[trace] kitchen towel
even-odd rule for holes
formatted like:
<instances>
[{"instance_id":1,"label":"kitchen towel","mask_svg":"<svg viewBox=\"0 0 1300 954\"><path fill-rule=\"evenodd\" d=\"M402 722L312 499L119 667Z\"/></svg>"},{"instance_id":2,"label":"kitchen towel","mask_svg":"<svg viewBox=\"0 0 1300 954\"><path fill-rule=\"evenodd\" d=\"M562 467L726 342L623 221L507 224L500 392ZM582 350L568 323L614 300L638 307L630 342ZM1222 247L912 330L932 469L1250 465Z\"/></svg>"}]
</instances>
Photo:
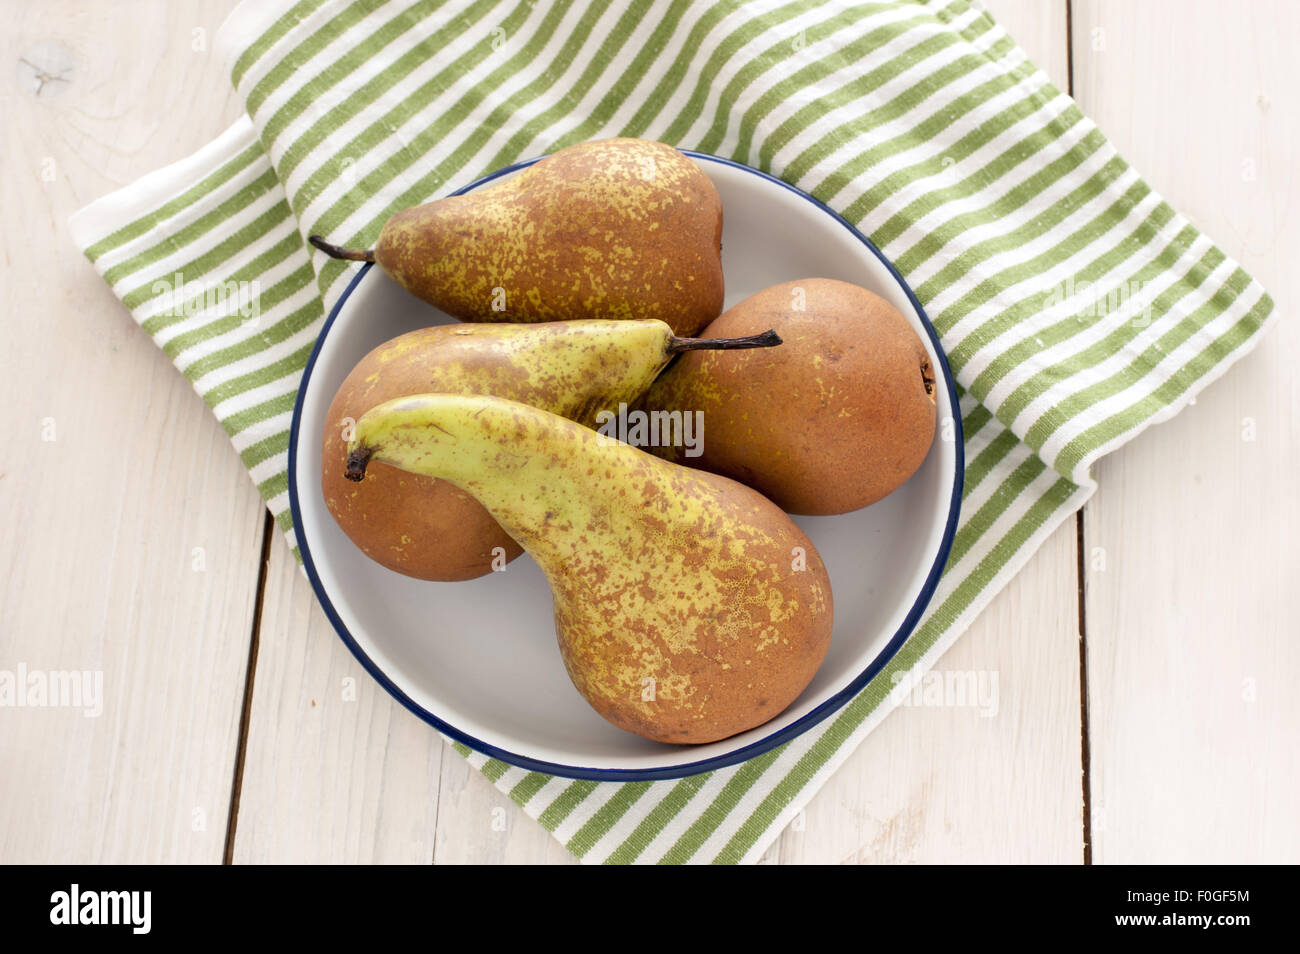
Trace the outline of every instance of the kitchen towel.
<instances>
[{"instance_id":1,"label":"kitchen towel","mask_svg":"<svg viewBox=\"0 0 1300 954\"><path fill-rule=\"evenodd\" d=\"M319 232L344 245L370 247L389 213L443 194L502 166L579 141L617 135L654 139L755 165L815 195L867 234L908 280L936 327L960 385L966 464L962 518L946 570L928 612L895 658L859 696L808 734L738 766L678 781L616 784L565 780L525 771L456 746L466 758L585 862L752 862L1058 525L1091 495L1090 464L1149 425L1173 415L1252 346L1272 318L1272 301L1252 278L1150 189L1066 95L1054 87L989 15L960 0L920 2L660 2L632 4L523 0L305 0L295 3L246 1L230 16L217 41L248 114L203 150L83 209L71 219L72 235L109 285L217 414L295 554L287 491L288 430L298 383L323 320L358 265L329 260L305 246L303 236Z\"/></svg>"}]
</instances>

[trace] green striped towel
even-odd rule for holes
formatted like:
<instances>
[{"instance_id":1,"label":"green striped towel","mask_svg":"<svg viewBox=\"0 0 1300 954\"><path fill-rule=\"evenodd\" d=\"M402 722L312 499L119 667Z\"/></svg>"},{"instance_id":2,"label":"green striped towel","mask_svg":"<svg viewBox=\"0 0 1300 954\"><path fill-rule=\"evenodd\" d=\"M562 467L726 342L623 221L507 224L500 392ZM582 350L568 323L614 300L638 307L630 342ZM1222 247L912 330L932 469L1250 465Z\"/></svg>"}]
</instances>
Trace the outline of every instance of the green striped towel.
<instances>
[{"instance_id":1,"label":"green striped towel","mask_svg":"<svg viewBox=\"0 0 1300 954\"><path fill-rule=\"evenodd\" d=\"M309 253L302 237L316 231L348 245L369 246L389 213L440 195L504 165L582 140L616 135L652 138L755 165L809 191L857 225L897 264L936 324L960 384L967 462L963 514L950 561L930 609L891 665L847 707L803 737L739 766L678 781L624 784L576 782L526 772L462 749L463 755L585 862L752 862L891 708L898 693L933 664L1050 533L1091 495L1091 463L1153 423L1171 416L1250 348L1270 319L1272 302L1253 280L1160 198L986 13L956 2L657 2L632 5L528 0L248 3L230 17L218 40L249 115L200 152L91 205L72 218L73 237L147 332L165 349L220 419L292 547L286 486L288 429L298 381L324 317L356 267ZM255 296L243 315L213 288Z\"/></svg>"}]
</instances>

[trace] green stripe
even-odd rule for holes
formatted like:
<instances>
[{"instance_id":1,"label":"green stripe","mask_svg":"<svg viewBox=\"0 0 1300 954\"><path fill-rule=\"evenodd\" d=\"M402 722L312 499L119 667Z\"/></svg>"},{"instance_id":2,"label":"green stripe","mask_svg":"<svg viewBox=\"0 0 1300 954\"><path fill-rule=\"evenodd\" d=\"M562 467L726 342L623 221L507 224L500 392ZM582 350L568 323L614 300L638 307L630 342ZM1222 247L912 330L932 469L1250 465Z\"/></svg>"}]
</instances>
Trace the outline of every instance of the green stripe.
<instances>
[{"instance_id":1,"label":"green stripe","mask_svg":"<svg viewBox=\"0 0 1300 954\"><path fill-rule=\"evenodd\" d=\"M957 61L924 78L890 101L831 134L812 141L781 172L787 181L798 182L811 168L848 142L911 110L955 80L964 78L990 62L997 62L1016 47L1008 37L995 42L986 53L976 56L964 55ZM1013 84L1020 75L1032 73L1031 65L1021 64L986 81L944 107L938 114L923 120L911 116L907 130L888 142L871 147L867 152L877 155L864 163L861 150L850 162L865 169L884 156L926 141L951 127L955 119ZM820 100L805 107L764 138L760 152L763 167L770 167L776 153L805 130L809 124L825 114ZM975 40L989 28L985 18L979 18L959 34L964 40ZM855 98L851 92L860 79L830 94L827 100L843 105ZM938 13L944 23L966 10L965 3L957 3ZM794 96L798 89L787 82L782 98ZM749 152L747 131L742 137L743 155ZM770 105L774 108L782 100L776 99Z\"/></svg>"},{"instance_id":2,"label":"green stripe","mask_svg":"<svg viewBox=\"0 0 1300 954\"><path fill-rule=\"evenodd\" d=\"M979 325L948 350L950 367L963 368L980 349L1049 307L1047 299L1060 289L1053 288L1046 291L1039 289ZM1168 206L1161 203L1130 233L1076 272L1072 278L1077 288L1080 282L1098 283L1123 263L1148 246L1173 214ZM1195 237L1195 230L1187 226L1153 258L1149 265L1126 277L1124 281L1144 280L1162 274L1171 267ZM972 383L971 392L982 400L1010 369L1000 354ZM1083 331L1090 324L1076 320L1079 316L1068 316L1037 334L1047 346L1069 339L1071 331ZM1011 344L1007 352L1019 364L1041 349L1032 336Z\"/></svg>"},{"instance_id":3,"label":"green stripe","mask_svg":"<svg viewBox=\"0 0 1300 954\"><path fill-rule=\"evenodd\" d=\"M297 230L289 230L281 240L245 265L240 267L221 280L222 285L232 282L236 284L258 282L277 265L297 254L301 255L305 247ZM179 309L166 310L151 316L140 322L141 327L153 337L157 337L159 333L176 324L196 317L198 312L198 301L206 296L206 290L184 301ZM269 311L271 307L259 293L258 302L260 311ZM193 314L186 314L192 308L196 309ZM272 289L267 289L267 295L271 294Z\"/></svg>"},{"instance_id":4,"label":"green stripe","mask_svg":"<svg viewBox=\"0 0 1300 954\"><path fill-rule=\"evenodd\" d=\"M288 450L290 432L286 430L278 432L251 445L240 452L240 457L246 468L250 470L269 459Z\"/></svg>"},{"instance_id":5,"label":"green stripe","mask_svg":"<svg viewBox=\"0 0 1300 954\"><path fill-rule=\"evenodd\" d=\"M1057 262L1065 260L1107 233L1114 222L1120 221L1150 193L1149 186L1137 179L1123 195L1055 245L1033 257L1002 269L962 295L955 303L931 318L944 335L967 315L992 301L1005 289L1040 275ZM1055 227L1073 212L1106 192L1113 182L1112 171L1103 170L1072 192L1066 201L1054 204L1034 222L973 245L952 260L937 274L922 285L932 297L941 291L941 278L958 279L971 269L998 254L1022 246Z\"/></svg>"},{"instance_id":6,"label":"green stripe","mask_svg":"<svg viewBox=\"0 0 1300 954\"><path fill-rule=\"evenodd\" d=\"M1067 443L1054 463L1058 470L1072 471L1097 449L1121 435L1136 428L1140 423L1168 406L1247 340L1264 324L1273 308L1273 301L1267 294L1263 294L1245 316L1194 358L1185 364L1151 394L1142 398L1132 406L1095 424Z\"/></svg>"},{"instance_id":7,"label":"green stripe","mask_svg":"<svg viewBox=\"0 0 1300 954\"><path fill-rule=\"evenodd\" d=\"M703 844L744 795L785 750L789 743L742 763L712 802L657 863L662 864L684 864L697 853Z\"/></svg>"},{"instance_id":8,"label":"green stripe","mask_svg":"<svg viewBox=\"0 0 1300 954\"><path fill-rule=\"evenodd\" d=\"M671 4L658 23L650 36L637 52L625 71L609 86L609 91L588 114L580 116L580 122L569 132L557 138L555 149L602 135L608 135L604 130L617 111L625 102L640 81L650 73L654 63L662 54L670 38L675 34L691 7L690 0L672 0ZM719 7L710 7L704 17L720 16ZM650 104L643 104L642 111Z\"/></svg>"},{"instance_id":9,"label":"green stripe","mask_svg":"<svg viewBox=\"0 0 1300 954\"><path fill-rule=\"evenodd\" d=\"M980 209L962 213L929 230L895 260L896 267L906 275L940 251L957 236L974 227L990 224L1026 207L1043 192L1081 166L1086 159L1105 145L1105 139L1093 129L1076 145ZM972 267L1001 251L1017 248L1060 224L1081 203L1099 195L1128 169L1124 161L1115 156L1063 199L1052 203L1042 214L1008 234L987 239L963 251L923 284L928 298L916 293L923 302L931 299L947 284L954 283ZM896 214L879 231L885 245L900 237L915 221L953 200L964 197L965 192L953 187L934 192L909 204L907 211ZM1011 147L969 178L995 181L1058 138L1058 133L1045 131L1026 138L1020 147Z\"/></svg>"},{"instance_id":10,"label":"green stripe","mask_svg":"<svg viewBox=\"0 0 1300 954\"><path fill-rule=\"evenodd\" d=\"M1002 430L992 441L976 454L968 459L964 476L962 496L964 501L969 498L982 482L1020 443L1014 432L1010 430ZM968 442L967 449L968 456L970 451Z\"/></svg>"},{"instance_id":11,"label":"green stripe","mask_svg":"<svg viewBox=\"0 0 1300 954\"><path fill-rule=\"evenodd\" d=\"M86 249L85 255L93 264L104 254L148 233L160 226L162 222L195 205L206 203L213 193L240 173L259 162L265 164L270 172L269 163L259 142L253 143L195 185L146 215L116 230L108 236Z\"/></svg>"},{"instance_id":12,"label":"green stripe","mask_svg":"<svg viewBox=\"0 0 1300 954\"><path fill-rule=\"evenodd\" d=\"M254 355L272 345L288 339L293 335L324 319L319 300L313 300L274 325L252 337L237 342L223 349L207 355L182 368L183 373L192 381L196 381L206 374L244 358Z\"/></svg>"},{"instance_id":13,"label":"green stripe","mask_svg":"<svg viewBox=\"0 0 1300 954\"><path fill-rule=\"evenodd\" d=\"M655 138L671 144L681 143L686 134L702 112L717 75L739 50L764 32L779 27L802 14L819 6L816 0L799 0L766 13L761 17L748 18L743 25L735 29L709 51L707 57L698 55L698 51L693 51L697 62L704 62L695 86L682 111L674 118L665 132ZM628 128L635 128L637 124L634 120ZM644 127L649 128L649 118Z\"/></svg>"},{"instance_id":14,"label":"green stripe","mask_svg":"<svg viewBox=\"0 0 1300 954\"><path fill-rule=\"evenodd\" d=\"M580 860L627 812L649 789L651 783L643 782L631 782L618 785L616 792L574 835L565 846Z\"/></svg>"},{"instance_id":15,"label":"green stripe","mask_svg":"<svg viewBox=\"0 0 1300 954\"><path fill-rule=\"evenodd\" d=\"M354 45L349 37L350 49L342 56L332 61L316 75L299 87L261 126L263 142L269 150L282 131L295 119L300 116L323 95L377 55L387 46L401 37L422 22L410 8L402 8L393 18L385 22L372 34ZM360 92L350 92L344 102L358 110L362 103L373 103L371 99L362 99ZM280 177L285 180L289 174L281 167ZM386 67L378 75L385 76L390 72Z\"/></svg>"},{"instance_id":16,"label":"green stripe","mask_svg":"<svg viewBox=\"0 0 1300 954\"><path fill-rule=\"evenodd\" d=\"M1156 369L1161 362L1194 334L1224 314L1251 283L1250 277L1238 267L1204 304L1162 334L1156 341L1152 341L1128 364L1105 379L1072 393L1042 415L1028 430L1027 439L1043 441L1081 411L1151 378L1163 376ZM1223 253L1213 250L1221 259Z\"/></svg>"},{"instance_id":17,"label":"green stripe","mask_svg":"<svg viewBox=\"0 0 1300 954\"><path fill-rule=\"evenodd\" d=\"M963 56L923 78L898 95L854 121L851 127L816 141L817 145L804 150L800 157L806 162L818 162L848 142L851 134L861 135L907 115L948 87L964 78L981 65L981 59L971 56ZM760 153L762 164L768 167L779 149L805 132L808 126L820 119L826 112L820 102L810 104L788 119L770 136L765 137ZM859 83L848 86L826 98L825 104L843 105L869 91ZM995 49L1000 55L1015 47L1009 39L996 45ZM905 63L903 68L910 68L913 63Z\"/></svg>"},{"instance_id":18,"label":"green stripe","mask_svg":"<svg viewBox=\"0 0 1300 954\"><path fill-rule=\"evenodd\" d=\"M526 805L532 798L539 791L548 783L551 777L537 772L530 772L509 791L509 797L521 807Z\"/></svg>"},{"instance_id":19,"label":"green stripe","mask_svg":"<svg viewBox=\"0 0 1300 954\"><path fill-rule=\"evenodd\" d=\"M567 93L549 108L531 119L516 132L488 163L489 168L503 167L520 158L522 152L536 137L572 112L574 104L581 101L604 74L647 12L648 7L631 5L608 33L604 41L591 57L591 62ZM596 20L583 17L583 24L575 33L575 39L584 44L591 30L596 26Z\"/></svg>"},{"instance_id":20,"label":"green stripe","mask_svg":"<svg viewBox=\"0 0 1300 954\"><path fill-rule=\"evenodd\" d=\"M362 206L370 197L421 158L441 140L456 116L468 115L484 98L529 64L539 51L530 43L465 95L442 123L434 124L405 149L388 156L382 164L335 201L314 223L315 230L328 233ZM476 46L428 81L417 93L379 118L342 151L363 155L391 138L393 129L405 124L424 105L464 72L463 64L474 62L486 55ZM334 171L320 168L294 194L292 201L300 212L329 188L336 177ZM401 207L427 200L444 181L437 175L429 177L423 194L407 200L410 190L389 206L377 220L379 225ZM536 8L526 0L515 7L500 26L508 35L519 32ZM322 289L347 267L345 263L327 262L319 279ZM565 12L553 11L541 25L547 30L542 45L547 41ZM368 245L379 230L376 225L367 235L366 230L353 236L352 241ZM491 44L485 37L480 46Z\"/></svg>"},{"instance_id":21,"label":"green stripe","mask_svg":"<svg viewBox=\"0 0 1300 954\"><path fill-rule=\"evenodd\" d=\"M461 22L452 22L433 33L341 101L321 114L288 144L277 166L282 181L286 181L304 159L313 154L326 138L375 103L418 68L438 62L443 48L464 32ZM392 136L392 132L432 101L483 55L478 45L469 48L399 104L367 127L342 150L334 151L339 158L358 158ZM268 122L263 134L269 142L275 142L297 115L276 113ZM337 186L337 168L327 173L319 169L304 185L312 196L318 195L324 182ZM483 20L500 0L482 0L465 14L475 20ZM532 8L523 2L512 15L525 16ZM311 184L318 177L324 177L322 183ZM502 27L508 29L509 19Z\"/></svg>"},{"instance_id":22,"label":"green stripe","mask_svg":"<svg viewBox=\"0 0 1300 954\"><path fill-rule=\"evenodd\" d=\"M283 217L286 211L282 203L270 209L223 240L198 257L177 267L171 274L147 284L143 284L121 296L124 302L131 310L159 295L157 287L160 283L166 285L178 272L186 282L185 275L202 275L215 270L216 266L244 251L255 242L271 233L285 221Z\"/></svg>"},{"instance_id":23,"label":"green stripe","mask_svg":"<svg viewBox=\"0 0 1300 954\"><path fill-rule=\"evenodd\" d=\"M312 341L289 355L226 382L203 394L204 401L214 407L220 402L281 379L295 372L302 373L316 341Z\"/></svg>"},{"instance_id":24,"label":"green stripe","mask_svg":"<svg viewBox=\"0 0 1300 954\"><path fill-rule=\"evenodd\" d=\"M300 71L302 66L328 46L345 38L350 42L352 38L346 36L358 23L385 5L389 0L351 0L340 13L290 47L268 72L245 95L245 106L249 116L255 116L269 95Z\"/></svg>"},{"instance_id":25,"label":"green stripe","mask_svg":"<svg viewBox=\"0 0 1300 954\"><path fill-rule=\"evenodd\" d=\"M170 233L158 244L104 271L103 279L112 285L142 269L159 261L204 236L218 226L228 224L230 219L279 186L274 170L268 169L255 180L178 231ZM270 211L289 211L281 203ZM175 271L183 271L196 266L192 263Z\"/></svg>"},{"instance_id":26,"label":"green stripe","mask_svg":"<svg viewBox=\"0 0 1300 954\"><path fill-rule=\"evenodd\" d=\"M510 767L507 763L501 761L490 757L480 769L480 772L491 781L496 782L509 771Z\"/></svg>"},{"instance_id":27,"label":"green stripe","mask_svg":"<svg viewBox=\"0 0 1300 954\"><path fill-rule=\"evenodd\" d=\"M969 413L963 416L962 427L966 445L969 446L972 440L982 427L994 418L992 414L985 406L977 404Z\"/></svg>"},{"instance_id":28,"label":"green stripe","mask_svg":"<svg viewBox=\"0 0 1300 954\"><path fill-rule=\"evenodd\" d=\"M975 544L1007 510L1020 493L1020 488L1027 486L1047 469L1047 465L1039 458L1031 455L1019 464L1008 479L1003 482L973 514L963 517L963 525L954 536L952 548L947 562L951 566L956 566L967 554ZM1018 445L1014 445L1003 453L1005 457Z\"/></svg>"},{"instance_id":29,"label":"green stripe","mask_svg":"<svg viewBox=\"0 0 1300 954\"><path fill-rule=\"evenodd\" d=\"M1123 321L1111 332L1091 345L1050 366L1044 368L1030 376L1009 394L999 407L998 413L1005 420L1012 421L1056 382L1098 366L1112 356L1120 353L1147 330L1132 319ZM1199 288L1225 257L1217 248L1210 247L1202 258L1191 266L1185 274L1152 301L1153 314L1167 315L1173 305L1183 297ZM1086 403L1067 416L1065 406L1053 407L1030 429L1042 433L1044 440L1070 417L1089 407ZM1057 325L1064 328L1066 338L1078 334L1088 325L1068 318ZM1042 333L1053 338L1060 337L1063 333L1055 329ZM1048 338L1043 338L1045 346L1051 345ZM1160 269L1159 263L1153 263L1152 269ZM1041 447L1041 442L1030 446Z\"/></svg>"},{"instance_id":30,"label":"green stripe","mask_svg":"<svg viewBox=\"0 0 1300 954\"><path fill-rule=\"evenodd\" d=\"M221 423L228 436L232 437L253 425L272 417L292 411L296 400L296 390L277 396L253 407L224 418Z\"/></svg>"},{"instance_id":31,"label":"green stripe","mask_svg":"<svg viewBox=\"0 0 1300 954\"><path fill-rule=\"evenodd\" d=\"M291 30L328 0L301 0L283 15L239 56L232 69L232 84L238 88L248 69Z\"/></svg>"},{"instance_id":32,"label":"green stripe","mask_svg":"<svg viewBox=\"0 0 1300 954\"><path fill-rule=\"evenodd\" d=\"M940 174L949 165L964 161L1008 130L1049 105L1040 92L1033 92L983 122L943 151L890 174L878 183L872 185L847 204L842 214L851 221L859 222L909 185ZM914 135L903 134L866 151L861 158L850 161L831 174L815 188L817 195L833 196L852 185L861 183L875 163L916 146L921 136L927 142L943 134L950 126L947 111L942 111L917 126ZM1083 114L1071 106L1052 122L1063 135L1084 119ZM962 99L956 101L963 111L975 107Z\"/></svg>"},{"instance_id":33,"label":"green stripe","mask_svg":"<svg viewBox=\"0 0 1300 954\"><path fill-rule=\"evenodd\" d=\"M221 316L208 316L204 324L179 334L160 345L166 354L173 359L193 346L242 328L254 328L252 315L246 316L237 311ZM267 315L273 315L277 307L305 289L310 288L314 276L309 266L304 266L263 292L258 293L258 328ZM186 320L168 316L169 323L179 320Z\"/></svg>"},{"instance_id":34,"label":"green stripe","mask_svg":"<svg viewBox=\"0 0 1300 954\"><path fill-rule=\"evenodd\" d=\"M705 38L727 14L734 11L726 4L719 3L702 8L697 4L691 6L691 12L704 12L693 25L674 60L662 74L654 90L643 97L642 105L618 134L625 137L640 138L674 93L684 84L688 70L699 61L696 57ZM639 72L629 71L625 79L629 86L628 92L649 72L648 63L658 58L658 51L647 45L645 61L640 56L636 62L641 67ZM777 15L797 4L790 4L771 13ZM714 57L703 57L706 61Z\"/></svg>"},{"instance_id":35,"label":"green stripe","mask_svg":"<svg viewBox=\"0 0 1300 954\"><path fill-rule=\"evenodd\" d=\"M165 353L173 359L195 346L240 329L253 330L252 318L235 313L213 318L203 325L177 335L161 345ZM309 266L302 266L294 273L275 285L259 298L262 303L262 310L272 314L275 307L308 285L312 277ZM259 335L266 335L267 331L255 331ZM319 303L312 303L319 313ZM268 331L278 325L278 320L275 325L270 325ZM259 314L258 323L262 320Z\"/></svg>"},{"instance_id":36,"label":"green stripe","mask_svg":"<svg viewBox=\"0 0 1300 954\"><path fill-rule=\"evenodd\" d=\"M287 471L281 471L257 485L257 489L264 500L270 500L288 490L288 478Z\"/></svg>"},{"instance_id":37,"label":"green stripe","mask_svg":"<svg viewBox=\"0 0 1300 954\"><path fill-rule=\"evenodd\" d=\"M774 155L811 125L834 110L878 90L921 62L963 41L955 32L943 31L930 36L802 107L763 138L759 154L759 167L769 169ZM739 125L736 156L748 156L757 127L770 112L791 99L799 90L820 82L834 72L869 56L876 47L912 30L929 17L918 17L869 33L828 57L808 65L766 91L743 116ZM925 77L888 103L854 118L850 128L856 131L871 129L887 119L911 108L950 82L979 65L975 57L964 57ZM844 141L844 131L820 140L828 151Z\"/></svg>"},{"instance_id":38,"label":"green stripe","mask_svg":"<svg viewBox=\"0 0 1300 954\"><path fill-rule=\"evenodd\" d=\"M595 790L599 783L586 780L578 780L571 783L538 817L538 822L547 830L553 832L564 819Z\"/></svg>"},{"instance_id":39,"label":"green stripe","mask_svg":"<svg viewBox=\"0 0 1300 954\"><path fill-rule=\"evenodd\" d=\"M773 785L758 807L745 819L714 861L720 863L737 863L771 825L775 819L889 694L894 674L907 672L983 591L992 579L1024 545L1029 538L1064 506L1077 488L1068 481L1059 478L1026 512L1009 532L991 548L989 554L916 632L894 658L863 692L853 699L784 777Z\"/></svg>"},{"instance_id":40,"label":"green stripe","mask_svg":"<svg viewBox=\"0 0 1300 954\"><path fill-rule=\"evenodd\" d=\"M715 153L731 130L732 108L746 89L778 67L787 67L792 57L794 37L782 36L739 69L719 94L710 127L699 141L699 150ZM798 36L804 37L810 49L848 27L898 9L895 4L858 4L803 29ZM737 128L738 144L731 154L738 158L748 154L754 126L777 105L788 100L793 76L775 83L761 94L741 116ZM919 15L911 19L894 21L851 40L844 55L855 55L856 59L924 22L928 17ZM796 74L823 79L839 65L841 57L838 50L824 58L802 66Z\"/></svg>"},{"instance_id":41,"label":"green stripe","mask_svg":"<svg viewBox=\"0 0 1300 954\"><path fill-rule=\"evenodd\" d=\"M654 839L682 810L711 776L712 772L681 779L657 804L625 840L605 858L605 864L629 864L636 860Z\"/></svg>"}]
</instances>

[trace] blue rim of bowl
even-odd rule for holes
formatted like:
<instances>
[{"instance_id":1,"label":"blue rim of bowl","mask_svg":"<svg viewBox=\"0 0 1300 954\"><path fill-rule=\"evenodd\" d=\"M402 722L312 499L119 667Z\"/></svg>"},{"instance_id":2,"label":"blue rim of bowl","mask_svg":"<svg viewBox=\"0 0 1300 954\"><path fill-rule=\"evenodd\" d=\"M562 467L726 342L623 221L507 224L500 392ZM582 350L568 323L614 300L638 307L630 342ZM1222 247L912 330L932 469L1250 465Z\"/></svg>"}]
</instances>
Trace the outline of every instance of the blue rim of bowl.
<instances>
[{"instance_id":1,"label":"blue rim of bowl","mask_svg":"<svg viewBox=\"0 0 1300 954\"><path fill-rule=\"evenodd\" d=\"M297 450L305 393L318 356L332 326L351 294L374 264L368 262L349 283L326 320L306 366L295 404L290 433L288 475L291 515L302 562L316 596L340 638L368 673L406 709L448 736L475 751L526 770L573 779L618 782L653 781L678 779L735 765L772 750L811 729L847 704L882 670L909 638L933 595L949 556L959 517L964 476L964 440L955 383L937 333L915 294L890 261L854 226L815 197L775 177L733 160L688 150L680 150L693 159L728 166L759 177L792 192L829 215L873 253L906 294L926 330L939 361L951 408L956 464L947 522L937 554L915 603L889 642L850 684L799 719L757 741L727 753L707 759L646 769L594 768L553 763L510 752L484 742L451 725L411 699L367 656L339 617L317 573L303 528L297 488ZM450 194L460 195L540 161L543 155L493 172Z\"/></svg>"}]
</instances>

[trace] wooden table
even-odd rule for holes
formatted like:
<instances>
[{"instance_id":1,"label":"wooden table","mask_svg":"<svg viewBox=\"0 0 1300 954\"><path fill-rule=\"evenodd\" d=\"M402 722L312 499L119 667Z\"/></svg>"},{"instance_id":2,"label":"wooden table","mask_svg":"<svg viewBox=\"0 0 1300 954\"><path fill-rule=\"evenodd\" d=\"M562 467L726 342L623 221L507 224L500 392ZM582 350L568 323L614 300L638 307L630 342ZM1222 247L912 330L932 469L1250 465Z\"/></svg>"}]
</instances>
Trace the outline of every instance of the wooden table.
<instances>
[{"instance_id":1,"label":"wooden table","mask_svg":"<svg viewBox=\"0 0 1300 954\"><path fill-rule=\"evenodd\" d=\"M565 850L367 677L334 634L214 417L74 248L64 221L79 206L207 143L242 109L211 55L211 39L233 0L5 2L2 194L5 373L2 379L0 669L101 670L104 708L96 718L70 708L0 708L0 862L571 862ZM1300 56L1300 5L1262 0L989 0L988 7L1153 185L1271 290L1283 318L1258 347L1177 419L1149 430L1097 466L1101 489L1075 520L1060 529L939 664L941 671L997 674L997 711L908 705L891 714L764 856L770 862L1155 862L1300 860L1300 703L1290 681L1300 676L1300 326L1289 313L1300 305Z\"/></svg>"}]
</instances>

